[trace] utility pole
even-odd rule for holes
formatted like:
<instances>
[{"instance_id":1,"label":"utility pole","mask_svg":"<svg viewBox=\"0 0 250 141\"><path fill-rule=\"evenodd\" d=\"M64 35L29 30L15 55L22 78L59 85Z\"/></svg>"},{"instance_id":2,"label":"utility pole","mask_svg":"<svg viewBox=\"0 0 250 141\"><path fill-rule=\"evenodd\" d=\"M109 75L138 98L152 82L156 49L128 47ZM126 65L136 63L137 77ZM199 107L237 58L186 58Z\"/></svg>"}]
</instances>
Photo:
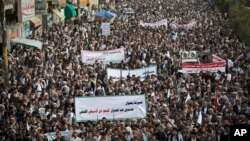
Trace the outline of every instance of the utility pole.
<instances>
[{"instance_id":1,"label":"utility pole","mask_svg":"<svg viewBox=\"0 0 250 141\"><path fill-rule=\"evenodd\" d=\"M2 44L3 58L4 62L3 63L3 75L5 88L7 88L9 83L8 74L8 57L7 42L6 24L5 17L5 7L4 0L0 0L0 11L1 9L0 13L1 23L2 39Z\"/></svg>"},{"instance_id":2,"label":"utility pole","mask_svg":"<svg viewBox=\"0 0 250 141\"><path fill-rule=\"evenodd\" d=\"M81 13L80 0L77 0L77 9L78 19L80 22L81 17Z\"/></svg>"}]
</instances>

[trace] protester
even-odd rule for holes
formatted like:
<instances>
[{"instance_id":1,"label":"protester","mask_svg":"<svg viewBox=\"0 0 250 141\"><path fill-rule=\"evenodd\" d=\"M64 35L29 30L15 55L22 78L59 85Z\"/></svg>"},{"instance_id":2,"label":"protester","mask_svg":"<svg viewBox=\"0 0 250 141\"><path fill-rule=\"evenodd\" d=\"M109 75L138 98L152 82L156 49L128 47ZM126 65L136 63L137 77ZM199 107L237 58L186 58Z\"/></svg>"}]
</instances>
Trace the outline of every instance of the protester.
<instances>
[{"instance_id":1,"label":"protester","mask_svg":"<svg viewBox=\"0 0 250 141\"><path fill-rule=\"evenodd\" d=\"M128 9L132 9L136 14L132 16L117 16L111 25L111 35L107 36L101 35L100 23L110 20L96 17L93 23L80 21L76 24L71 22L63 24L54 24L46 33L46 37L36 34L31 38L41 40L46 39L47 44L40 50L30 50L23 45L13 45L9 60L9 75L10 83L8 88L0 87L0 140L10 141L19 140L48 140L125 141L189 141L199 140L203 141L228 140L229 126L233 124L250 124L250 103L249 98L250 72L249 49L240 41L229 27L227 18L219 12L211 0L204 1L200 0L166 0L147 1L137 0L118 0L114 9L116 13L123 13ZM90 122L76 123L74 113L74 96L92 96L127 95L146 94L148 109L146 119L132 119L117 121L110 121L104 117L96 122ZM193 50L206 55L201 55L200 60L204 62L209 62L209 55L214 54L232 62L225 72L190 74L183 74L178 71L181 67L181 56L178 52ZM81 63L81 50L99 51L115 49L125 47L125 58L123 62L106 64L97 61L92 65ZM148 76L143 80L134 76L129 76L119 81L107 77L105 68L134 69L153 65L157 65L157 75ZM139 22L154 23L162 19L168 19L168 26L162 26L154 28L141 26ZM177 28L194 19L197 25L188 28ZM174 29L169 25L174 22Z\"/></svg>"}]
</instances>

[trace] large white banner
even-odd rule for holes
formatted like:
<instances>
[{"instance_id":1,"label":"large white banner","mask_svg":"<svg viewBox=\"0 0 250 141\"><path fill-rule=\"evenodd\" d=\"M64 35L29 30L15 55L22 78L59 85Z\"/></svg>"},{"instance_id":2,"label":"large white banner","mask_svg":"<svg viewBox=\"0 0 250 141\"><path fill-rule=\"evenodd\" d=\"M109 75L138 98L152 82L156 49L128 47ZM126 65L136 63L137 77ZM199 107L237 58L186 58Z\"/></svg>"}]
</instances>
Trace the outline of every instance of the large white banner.
<instances>
[{"instance_id":1,"label":"large white banner","mask_svg":"<svg viewBox=\"0 0 250 141\"><path fill-rule=\"evenodd\" d=\"M120 80L121 78L125 78L129 75L130 76L135 75L135 77L140 77L142 81L143 80L144 80L146 76L151 75L157 75L157 66L150 66L152 67L147 67L138 69L128 70L115 69L111 68L107 68L107 74L108 80L111 76L112 77L114 81Z\"/></svg>"},{"instance_id":2,"label":"large white banner","mask_svg":"<svg viewBox=\"0 0 250 141\"><path fill-rule=\"evenodd\" d=\"M198 64L182 63L182 73L193 73L208 72L216 72L220 71L221 72L225 72L226 63L224 62L215 62L215 63L199 64Z\"/></svg>"},{"instance_id":3,"label":"large white banner","mask_svg":"<svg viewBox=\"0 0 250 141\"><path fill-rule=\"evenodd\" d=\"M180 29L178 28L187 29L191 29L196 27L197 26L197 22L193 19L192 20L185 24L183 24L171 23L170 25L172 29Z\"/></svg>"},{"instance_id":4,"label":"large white banner","mask_svg":"<svg viewBox=\"0 0 250 141\"><path fill-rule=\"evenodd\" d=\"M118 96L88 97L75 97L75 112L76 120L77 122L88 121L96 121L101 119L104 117L108 119L109 120L114 120L129 119L134 118L138 119L145 118L147 113L146 108L146 99L145 95L128 95L124 96Z\"/></svg>"},{"instance_id":5,"label":"large white banner","mask_svg":"<svg viewBox=\"0 0 250 141\"><path fill-rule=\"evenodd\" d=\"M20 7L21 13L21 17L22 21L25 21L29 19L30 18L34 17L35 15L35 0L21 0L21 9Z\"/></svg>"},{"instance_id":6,"label":"large white banner","mask_svg":"<svg viewBox=\"0 0 250 141\"><path fill-rule=\"evenodd\" d=\"M162 20L152 23L148 23L141 21L140 20L139 25L141 25L143 27L149 27L156 28L160 26L164 26L163 25L167 27L168 25L168 20L166 19L162 19Z\"/></svg>"},{"instance_id":7,"label":"large white banner","mask_svg":"<svg viewBox=\"0 0 250 141\"><path fill-rule=\"evenodd\" d=\"M120 49L109 50L105 51L90 51L82 50L81 53L81 59L83 63L90 64L94 64L96 61L101 62L101 61L105 64L109 64L111 62L115 63L119 63L123 60L124 60L125 57L124 52L124 48L120 48Z\"/></svg>"}]
</instances>

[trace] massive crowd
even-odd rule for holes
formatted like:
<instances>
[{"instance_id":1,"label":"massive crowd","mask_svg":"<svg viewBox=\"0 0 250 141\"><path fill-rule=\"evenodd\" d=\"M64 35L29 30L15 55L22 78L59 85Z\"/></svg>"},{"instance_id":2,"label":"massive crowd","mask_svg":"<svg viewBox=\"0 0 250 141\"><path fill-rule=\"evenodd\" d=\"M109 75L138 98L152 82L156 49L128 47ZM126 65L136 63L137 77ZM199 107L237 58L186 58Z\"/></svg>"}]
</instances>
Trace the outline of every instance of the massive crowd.
<instances>
[{"instance_id":1,"label":"massive crowd","mask_svg":"<svg viewBox=\"0 0 250 141\"><path fill-rule=\"evenodd\" d=\"M229 126L233 124L250 124L250 102L249 97L250 89L250 50L242 43L238 39L228 25L227 15L219 12L211 0L157 0L153 1L133 0L118 0L112 10L118 14L123 13L126 7L134 10L135 16L116 17L111 25L111 36L102 36L100 27L101 23L110 19L97 18L92 22L87 22L83 20L76 22L67 22L63 24L53 25L44 36L36 34L30 38L39 40L46 39L46 43L41 51L29 50L26 46L16 45L12 46L9 61L9 74L10 84L8 88L0 87L0 140L10 141L21 140L40 141L44 140L99 141L227 141L229 137ZM92 96L123 95L125 94L146 94L148 106L147 117L143 119L133 119L108 121L105 117L96 122L88 122L76 123L74 115L74 96ZM234 62L232 66L226 68L226 72L190 74L183 74L179 72L181 61L181 56L179 52L184 50L194 50L203 54L215 54L226 60L230 59ZM117 64L113 63L106 65L100 62L90 65L81 63L81 50L90 50L94 51L115 49L124 47L126 59L122 62ZM106 68L132 69L145 67L157 64L157 75L148 76L143 81L135 77L128 77L119 81L114 81L106 76ZM197 20L197 27L189 30L181 29L174 29L164 26L158 28L142 27L138 24L141 20L149 23L158 21L165 18L170 22L184 23L192 19ZM45 108L46 117L41 117L39 113L39 108ZM50 139L45 135L49 132L55 132L55 138ZM66 136L61 131L72 131L72 136ZM197 122L200 111L202 115L202 124ZM191 100L185 102L187 95L191 95ZM235 60L242 54L241 59Z\"/></svg>"}]
</instances>

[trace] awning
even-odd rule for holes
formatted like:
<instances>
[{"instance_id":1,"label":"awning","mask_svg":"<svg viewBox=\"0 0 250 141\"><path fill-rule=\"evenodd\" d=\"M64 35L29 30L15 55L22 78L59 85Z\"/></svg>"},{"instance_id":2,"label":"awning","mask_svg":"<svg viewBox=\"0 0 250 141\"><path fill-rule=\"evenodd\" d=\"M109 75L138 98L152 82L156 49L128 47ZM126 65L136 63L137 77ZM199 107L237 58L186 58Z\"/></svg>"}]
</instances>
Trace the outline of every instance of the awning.
<instances>
[{"instance_id":1,"label":"awning","mask_svg":"<svg viewBox=\"0 0 250 141\"><path fill-rule=\"evenodd\" d=\"M42 44L43 46L42 42L36 40L26 39L16 38L12 40L11 39L11 43L18 44L22 44L32 47L39 49L42 49Z\"/></svg>"},{"instance_id":2,"label":"awning","mask_svg":"<svg viewBox=\"0 0 250 141\"><path fill-rule=\"evenodd\" d=\"M52 3L50 4L55 4L59 3L59 0L49 0L47 1Z\"/></svg>"},{"instance_id":3,"label":"awning","mask_svg":"<svg viewBox=\"0 0 250 141\"><path fill-rule=\"evenodd\" d=\"M61 19L64 19L66 17L57 9L51 9L53 12L54 13Z\"/></svg>"},{"instance_id":4,"label":"awning","mask_svg":"<svg viewBox=\"0 0 250 141\"><path fill-rule=\"evenodd\" d=\"M76 10L74 6L70 4L67 3L64 9L64 14L66 19L70 19L77 16Z\"/></svg>"},{"instance_id":5,"label":"awning","mask_svg":"<svg viewBox=\"0 0 250 141\"><path fill-rule=\"evenodd\" d=\"M90 0L80 0L80 5L85 5L90 4Z\"/></svg>"},{"instance_id":6,"label":"awning","mask_svg":"<svg viewBox=\"0 0 250 141\"><path fill-rule=\"evenodd\" d=\"M42 25L42 20L37 17L33 17L29 19L34 25L34 27L37 27Z\"/></svg>"}]
</instances>

